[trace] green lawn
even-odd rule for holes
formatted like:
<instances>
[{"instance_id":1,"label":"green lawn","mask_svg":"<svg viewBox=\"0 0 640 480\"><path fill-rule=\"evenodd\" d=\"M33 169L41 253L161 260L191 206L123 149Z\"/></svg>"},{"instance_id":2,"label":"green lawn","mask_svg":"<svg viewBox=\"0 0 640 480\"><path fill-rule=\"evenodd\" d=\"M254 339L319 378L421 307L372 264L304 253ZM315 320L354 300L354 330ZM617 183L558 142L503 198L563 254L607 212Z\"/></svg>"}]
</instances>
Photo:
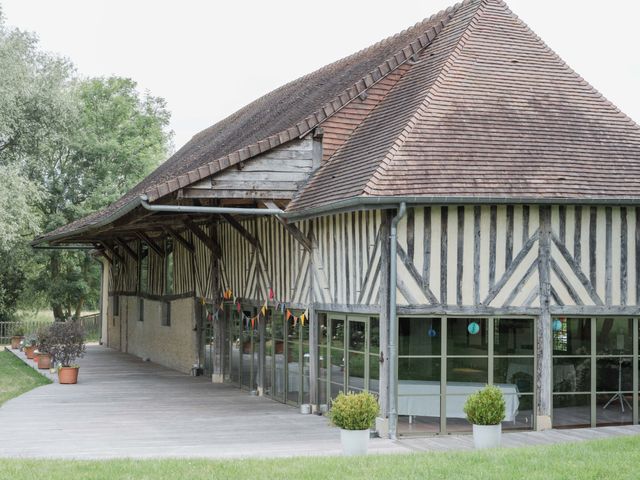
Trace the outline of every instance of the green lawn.
<instances>
[{"instance_id":1,"label":"green lawn","mask_svg":"<svg viewBox=\"0 0 640 480\"><path fill-rule=\"evenodd\" d=\"M519 449L501 449L496 451L372 456L356 458L326 457L259 460L231 460L217 461L195 460L163 460L63 461L41 460L0 460L0 471L13 480L44 478L51 480L91 479L150 479L157 480L181 478L190 480L239 478L266 479L450 479L461 480L472 479L511 480L518 479L545 480L554 479L581 480L604 479L638 479L640 460L640 436L598 441Z\"/></svg>"},{"instance_id":2,"label":"green lawn","mask_svg":"<svg viewBox=\"0 0 640 480\"><path fill-rule=\"evenodd\" d=\"M4 350L0 352L0 405L10 399L20 395L39 386L51 383L51 381L37 372L33 369L25 364L11 353Z\"/></svg>"}]
</instances>

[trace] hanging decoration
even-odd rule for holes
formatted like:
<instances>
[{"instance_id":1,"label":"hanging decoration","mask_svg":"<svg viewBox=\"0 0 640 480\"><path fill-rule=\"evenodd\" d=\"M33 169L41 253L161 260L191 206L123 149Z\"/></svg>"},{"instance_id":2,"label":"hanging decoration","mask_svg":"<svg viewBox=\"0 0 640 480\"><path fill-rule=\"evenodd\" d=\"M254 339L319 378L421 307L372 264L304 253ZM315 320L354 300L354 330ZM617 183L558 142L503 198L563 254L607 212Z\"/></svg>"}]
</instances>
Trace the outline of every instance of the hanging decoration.
<instances>
[{"instance_id":1,"label":"hanging decoration","mask_svg":"<svg viewBox=\"0 0 640 480\"><path fill-rule=\"evenodd\" d=\"M478 323L476 322L471 322L468 326L467 330L468 330L469 333L473 335L477 334L480 330L480 327Z\"/></svg>"},{"instance_id":2,"label":"hanging decoration","mask_svg":"<svg viewBox=\"0 0 640 480\"><path fill-rule=\"evenodd\" d=\"M224 310L224 301L232 301L236 308L236 310L241 316L245 328L255 330L259 325L260 320L266 318L269 313L269 304L271 301L275 310L280 312L284 315L287 322L292 321L295 327L299 321L304 326L309 319L309 313L307 308L300 316L295 316L286 306L285 302L277 299L273 288L269 287L267 297L256 315L252 317L245 315L242 310L241 298L233 296L233 291L229 288L225 289L222 293L221 303L217 307L213 303L208 304L203 296L200 300L202 305L206 308L208 321L211 322L219 320L219 313Z\"/></svg>"},{"instance_id":3,"label":"hanging decoration","mask_svg":"<svg viewBox=\"0 0 640 480\"><path fill-rule=\"evenodd\" d=\"M562 321L559 319L555 319L552 324L553 331L557 332L562 330Z\"/></svg>"}]
</instances>

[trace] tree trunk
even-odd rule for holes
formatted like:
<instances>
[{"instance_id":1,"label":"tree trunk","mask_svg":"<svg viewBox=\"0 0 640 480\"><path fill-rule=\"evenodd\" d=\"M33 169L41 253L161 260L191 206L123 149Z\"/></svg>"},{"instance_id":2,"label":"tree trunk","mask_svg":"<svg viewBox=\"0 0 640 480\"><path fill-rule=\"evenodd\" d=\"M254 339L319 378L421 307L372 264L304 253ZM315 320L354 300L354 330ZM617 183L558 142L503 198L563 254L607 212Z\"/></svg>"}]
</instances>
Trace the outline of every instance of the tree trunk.
<instances>
[{"instance_id":1,"label":"tree trunk","mask_svg":"<svg viewBox=\"0 0 640 480\"><path fill-rule=\"evenodd\" d=\"M85 299L83 295L79 300L76 306L75 313L75 319L79 319L83 308Z\"/></svg>"}]
</instances>

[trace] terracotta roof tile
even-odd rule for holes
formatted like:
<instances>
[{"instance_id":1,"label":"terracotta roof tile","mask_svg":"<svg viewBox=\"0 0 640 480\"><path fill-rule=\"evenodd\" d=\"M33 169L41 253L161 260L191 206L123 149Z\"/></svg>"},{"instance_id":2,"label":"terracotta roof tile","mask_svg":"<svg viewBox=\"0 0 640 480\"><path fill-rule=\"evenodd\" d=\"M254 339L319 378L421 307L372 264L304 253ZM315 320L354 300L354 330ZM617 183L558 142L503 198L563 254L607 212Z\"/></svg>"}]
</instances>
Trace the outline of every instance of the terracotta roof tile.
<instances>
[{"instance_id":1,"label":"terracotta roof tile","mask_svg":"<svg viewBox=\"0 0 640 480\"><path fill-rule=\"evenodd\" d=\"M401 196L536 199L640 199L640 128L574 72L499 0L482 0L458 9L454 17L420 56L419 60L372 111L341 148L312 177L300 194L290 203L288 210L297 212L358 196Z\"/></svg>"}]
</instances>

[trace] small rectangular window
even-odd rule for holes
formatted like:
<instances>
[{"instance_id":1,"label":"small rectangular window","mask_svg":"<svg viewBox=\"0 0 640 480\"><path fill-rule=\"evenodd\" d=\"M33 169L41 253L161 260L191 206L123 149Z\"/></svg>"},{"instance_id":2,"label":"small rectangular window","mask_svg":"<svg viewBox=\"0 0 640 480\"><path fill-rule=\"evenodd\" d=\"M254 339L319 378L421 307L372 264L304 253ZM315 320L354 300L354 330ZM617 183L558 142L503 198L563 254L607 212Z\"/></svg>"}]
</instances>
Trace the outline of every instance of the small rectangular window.
<instances>
[{"instance_id":1,"label":"small rectangular window","mask_svg":"<svg viewBox=\"0 0 640 480\"><path fill-rule=\"evenodd\" d=\"M143 320L144 322L144 300L143 298L139 298L139 314L138 321L142 322Z\"/></svg>"},{"instance_id":2,"label":"small rectangular window","mask_svg":"<svg viewBox=\"0 0 640 480\"><path fill-rule=\"evenodd\" d=\"M170 302L163 302L162 304L161 321L161 325L164 326L170 326L171 324L171 306Z\"/></svg>"},{"instance_id":3,"label":"small rectangular window","mask_svg":"<svg viewBox=\"0 0 640 480\"><path fill-rule=\"evenodd\" d=\"M140 242L139 255L139 293L148 293L149 252L149 248L147 244L143 242Z\"/></svg>"}]
</instances>

